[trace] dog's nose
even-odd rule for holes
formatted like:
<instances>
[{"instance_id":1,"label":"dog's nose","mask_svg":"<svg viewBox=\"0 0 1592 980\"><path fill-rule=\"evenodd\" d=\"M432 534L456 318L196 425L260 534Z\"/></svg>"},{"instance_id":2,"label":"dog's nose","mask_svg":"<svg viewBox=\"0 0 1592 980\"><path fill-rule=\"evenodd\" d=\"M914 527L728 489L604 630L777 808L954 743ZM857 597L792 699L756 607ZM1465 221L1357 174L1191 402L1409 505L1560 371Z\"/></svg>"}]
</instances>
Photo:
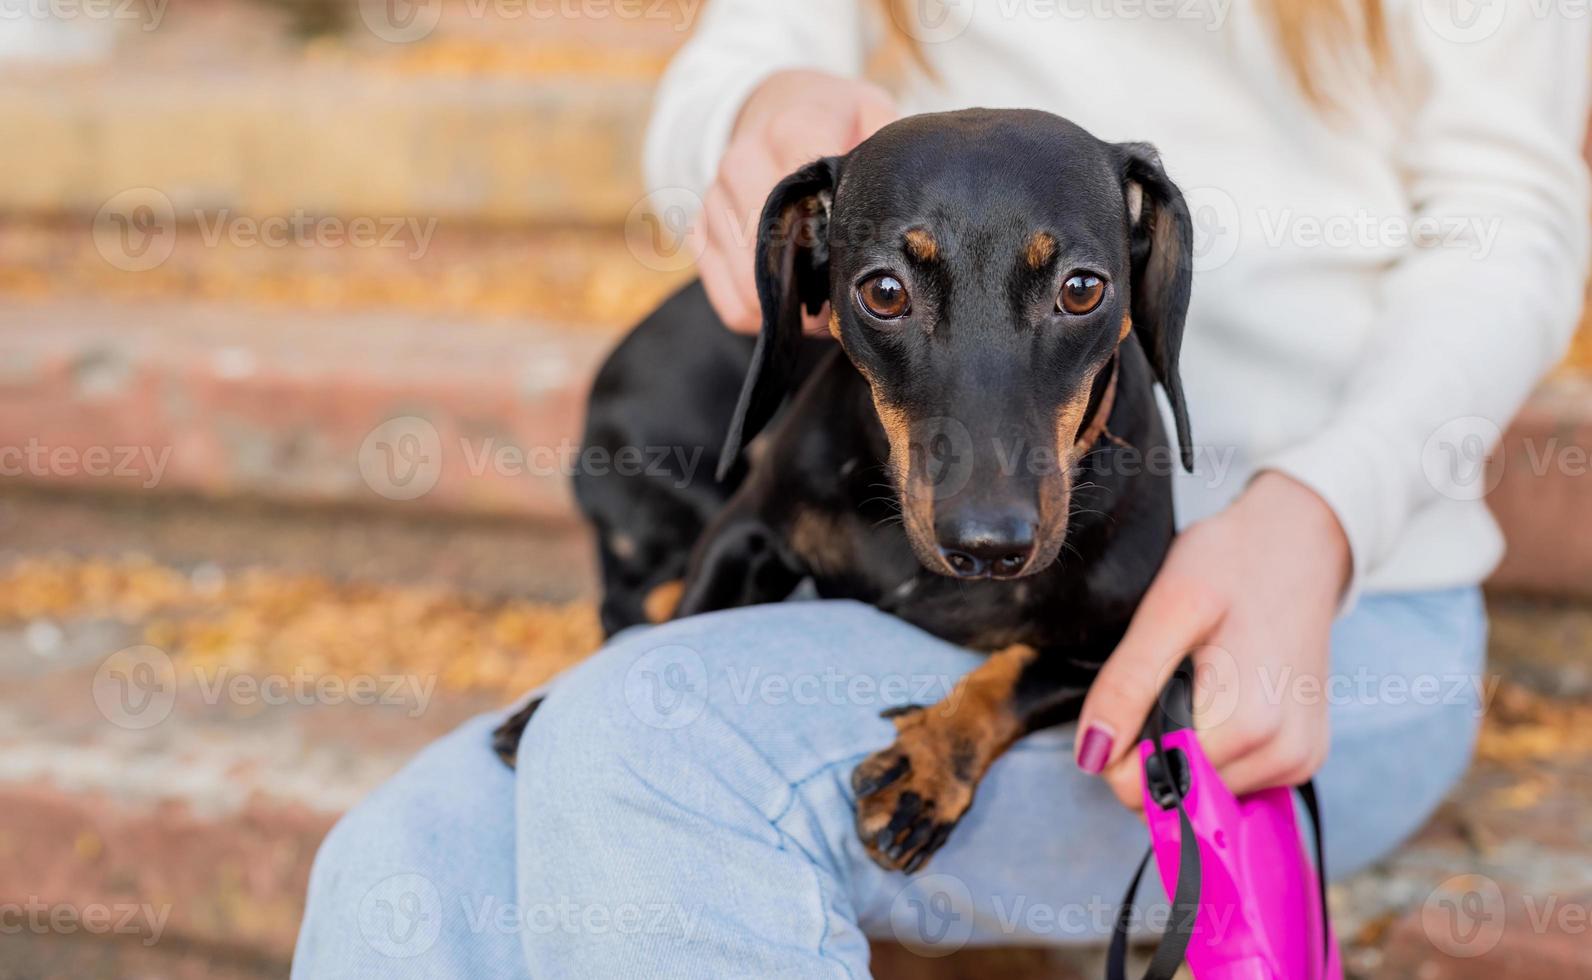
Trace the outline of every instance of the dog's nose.
<instances>
[{"instance_id":1,"label":"dog's nose","mask_svg":"<svg viewBox=\"0 0 1592 980\"><path fill-rule=\"evenodd\" d=\"M1008 578L1017 576L1027 564L1035 549L1035 522L1024 514L1007 514L993 519L973 516L955 517L937 522L936 528L941 554L956 576L962 578L977 578L981 577Z\"/></svg>"}]
</instances>

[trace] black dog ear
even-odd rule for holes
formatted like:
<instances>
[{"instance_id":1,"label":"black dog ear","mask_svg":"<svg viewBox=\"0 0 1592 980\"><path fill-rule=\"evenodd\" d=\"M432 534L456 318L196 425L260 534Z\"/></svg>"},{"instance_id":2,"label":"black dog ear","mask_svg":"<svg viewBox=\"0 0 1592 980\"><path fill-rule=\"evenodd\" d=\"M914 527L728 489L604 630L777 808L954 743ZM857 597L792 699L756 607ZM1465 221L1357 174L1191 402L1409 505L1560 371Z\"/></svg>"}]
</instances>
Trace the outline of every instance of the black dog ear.
<instances>
[{"instance_id":1,"label":"black dog ear","mask_svg":"<svg viewBox=\"0 0 1592 980\"><path fill-rule=\"evenodd\" d=\"M830 157L811 163L782 180L770 193L760 220L755 275L762 316L761 329L719 462L717 478L723 480L747 443L768 423L788 393L802 339L802 308L815 315L829 299L829 216L838 179L839 158Z\"/></svg>"},{"instance_id":2,"label":"black dog ear","mask_svg":"<svg viewBox=\"0 0 1592 980\"><path fill-rule=\"evenodd\" d=\"M1130 229L1132 290L1131 303L1133 330L1172 406L1184 469L1193 472L1194 454L1178 364L1192 282L1193 243L1191 218L1183 196L1163 170L1157 152L1148 143L1119 144L1118 148L1122 163L1122 179Z\"/></svg>"}]
</instances>

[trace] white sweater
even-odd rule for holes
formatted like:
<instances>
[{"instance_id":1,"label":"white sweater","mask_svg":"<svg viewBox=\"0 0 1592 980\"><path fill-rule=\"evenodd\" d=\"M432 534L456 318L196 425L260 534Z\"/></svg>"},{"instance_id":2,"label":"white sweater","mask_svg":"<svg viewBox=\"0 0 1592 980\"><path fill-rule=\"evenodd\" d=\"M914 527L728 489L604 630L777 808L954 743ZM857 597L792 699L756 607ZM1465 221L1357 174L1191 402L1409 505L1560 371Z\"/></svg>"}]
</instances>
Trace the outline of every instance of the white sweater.
<instances>
[{"instance_id":1,"label":"white sweater","mask_svg":"<svg viewBox=\"0 0 1592 980\"><path fill-rule=\"evenodd\" d=\"M938 26L922 46L937 78L914 77L899 94L906 113L976 106L1042 108L1071 118L1105 140L1150 140L1191 203L1199 257L1181 364L1201 471L1176 478L1179 518L1184 524L1222 508L1262 468L1281 470L1315 489L1337 513L1352 547L1356 592L1425 589L1479 583L1502 555L1502 537L1484 504L1477 449L1506 425L1541 374L1560 357L1578 319L1588 261L1588 179L1580 151L1587 120L1592 21L1583 5L1537 0L1385 0L1399 77L1395 97L1360 86L1328 86L1344 109L1336 124L1310 107L1296 88L1253 0L917 0ZM859 75L880 25L870 0L712 0L661 85L645 153L649 185L705 190L745 97L769 72L798 66Z\"/></svg>"}]
</instances>

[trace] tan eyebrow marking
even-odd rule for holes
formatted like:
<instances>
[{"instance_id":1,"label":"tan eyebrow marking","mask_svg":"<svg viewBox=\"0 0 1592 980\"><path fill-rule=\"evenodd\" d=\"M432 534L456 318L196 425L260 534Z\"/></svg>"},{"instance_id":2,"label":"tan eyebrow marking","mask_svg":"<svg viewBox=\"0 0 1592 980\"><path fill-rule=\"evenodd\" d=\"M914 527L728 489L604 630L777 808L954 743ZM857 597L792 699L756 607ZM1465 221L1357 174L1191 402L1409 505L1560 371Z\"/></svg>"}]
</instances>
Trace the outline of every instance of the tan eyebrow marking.
<instances>
[{"instance_id":1,"label":"tan eyebrow marking","mask_svg":"<svg viewBox=\"0 0 1592 980\"><path fill-rule=\"evenodd\" d=\"M1055 255L1057 248L1057 242L1051 235L1043 231L1037 231L1031 238L1026 248L1025 257L1029 266L1036 270L1044 268Z\"/></svg>"},{"instance_id":2,"label":"tan eyebrow marking","mask_svg":"<svg viewBox=\"0 0 1592 980\"><path fill-rule=\"evenodd\" d=\"M939 247L937 242L930 232L922 228L914 228L907 231L904 235L904 240L908 251L911 256L921 262L932 262L937 261L939 254Z\"/></svg>"}]
</instances>

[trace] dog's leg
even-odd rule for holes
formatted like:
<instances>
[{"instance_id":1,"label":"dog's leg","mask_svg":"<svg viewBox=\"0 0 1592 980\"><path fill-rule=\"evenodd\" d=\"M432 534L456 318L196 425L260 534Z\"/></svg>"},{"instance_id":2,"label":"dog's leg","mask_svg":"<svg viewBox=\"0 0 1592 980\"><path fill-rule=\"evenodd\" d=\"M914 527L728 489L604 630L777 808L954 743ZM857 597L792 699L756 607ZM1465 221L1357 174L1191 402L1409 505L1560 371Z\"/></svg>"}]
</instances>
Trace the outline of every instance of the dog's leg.
<instances>
[{"instance_id":1,"label":"dog's leg","mask_svg":"<svg viewBox=\"0 0 1592 980\"><path fill-rule=\"evenodd\" d=\"M493 732L492 741L493 750L510 769L515 768L518 748L524 732L532 716L539 707L542 699L538 696L510 716Z\"/></svg>"},{"instance_id":2,"label":"dog's leg","mask_svg":"<svg viewBox=\"0 0 1592 980\"><path fill-rule=\"evenodd\" d=\"M788 597L806 573L781 536L758 516L756 500L747 497L744 492L736 497L706 530L695 552L672 615L679 618L719 610L780 601Z\"/></svg>"},{"instance_id":3,"label":"dog's leg","mask_svg":"<svg viewBox=\"0 0 1592 980\"><path fill-rule=\"evenodd\" d=\"M1047 656L1024 644L1001 649L960 680L943 701L931 706L910 706L889 712L898 732L894 744L864 760L851 775L857 799L856 829L871 858L884 868L914 872L940 848L972 802L976 787L991 764L1023 734L1076 717L1093 671L1058 653Z\"/></svg>"}]
</instances>

